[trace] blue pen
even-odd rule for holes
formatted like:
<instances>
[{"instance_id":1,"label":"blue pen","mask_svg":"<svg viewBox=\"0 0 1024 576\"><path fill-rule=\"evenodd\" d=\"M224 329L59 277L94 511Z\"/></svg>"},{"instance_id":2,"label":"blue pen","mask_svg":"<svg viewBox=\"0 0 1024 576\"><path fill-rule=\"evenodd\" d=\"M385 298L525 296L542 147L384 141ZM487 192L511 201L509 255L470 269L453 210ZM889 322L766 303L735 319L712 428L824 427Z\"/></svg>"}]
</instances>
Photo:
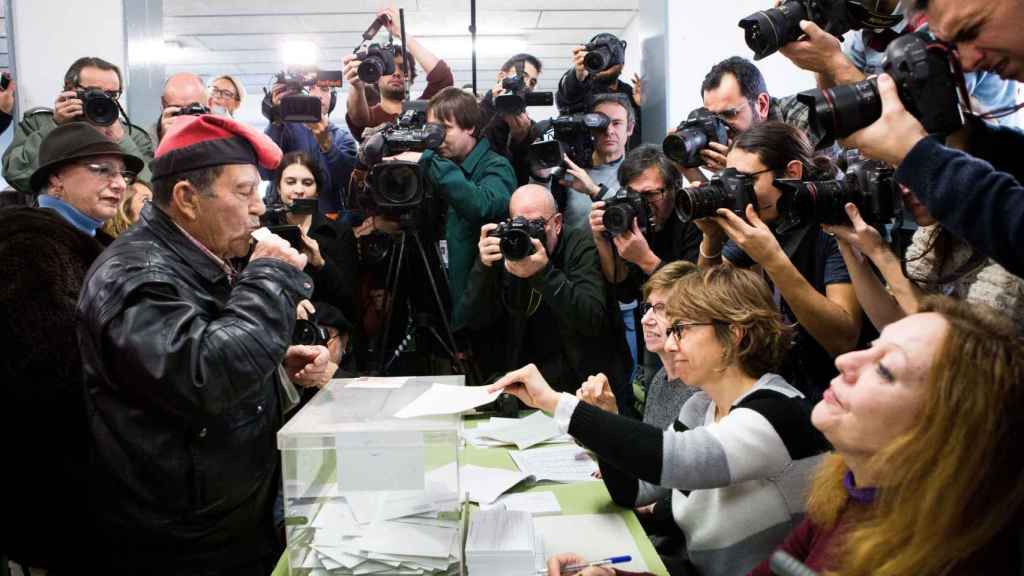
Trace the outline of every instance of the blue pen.
<instances>
[{"instance_id":1,"label":"blue pen","mask_svg":"<svg viewBox=\"0 0 1024 576\"><path fill-rule=\"evenodd\" d=\"M590 567L603 566L622 563L630 562L632 559L630 555L622 555L582 564L569 565L561 568L560 572L564 575L573 574ZM547 569L542 571L538 571L538 573L547 573Z\"/></svg>"}]
</instances>

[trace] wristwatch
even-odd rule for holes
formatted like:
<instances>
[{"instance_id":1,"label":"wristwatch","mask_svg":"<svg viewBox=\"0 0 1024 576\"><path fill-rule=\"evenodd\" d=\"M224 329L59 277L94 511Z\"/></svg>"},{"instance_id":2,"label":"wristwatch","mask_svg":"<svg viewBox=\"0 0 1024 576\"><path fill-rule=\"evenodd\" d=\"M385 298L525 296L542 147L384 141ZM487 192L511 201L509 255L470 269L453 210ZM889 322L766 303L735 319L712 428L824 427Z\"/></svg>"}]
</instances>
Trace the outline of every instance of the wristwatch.
<instances>
[{"instance_id":1,"label":"wristwatch","mask_svg":"<svg viewBox=\"0 0 1024 576\"><path fill-rule=\"evenodd\" d=\"M598 191L595 195L591 196L593 200L597 200L604 197L608 193L608 188L603 182L598 185Z\"/></svg>"}]
</instances>

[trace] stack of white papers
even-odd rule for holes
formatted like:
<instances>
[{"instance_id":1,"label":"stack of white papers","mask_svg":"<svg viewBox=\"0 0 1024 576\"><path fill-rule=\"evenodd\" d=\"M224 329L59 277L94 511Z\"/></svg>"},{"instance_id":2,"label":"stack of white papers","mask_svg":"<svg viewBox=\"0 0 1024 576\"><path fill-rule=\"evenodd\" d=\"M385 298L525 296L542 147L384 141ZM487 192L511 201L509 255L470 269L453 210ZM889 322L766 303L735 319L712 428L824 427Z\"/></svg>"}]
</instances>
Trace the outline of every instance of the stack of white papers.
<instances>
[{"instance_id":1,"label":"stack of white papers","mask_svg":"<svg viewBox=\"0 0 1024 576\"><path fill-rule=\"evenodd\" d=\"M474 428L464 430L463 435L467 442L479 447L489 447L514 445L520 450L544 443L564 443L574 441L570 435L561 433L553 419L542 412L538 411L523 419L513 418L500 418L494 417Z\"/></svg>"},{"instance_id":2,"label":"stack of white papers","mask_svg":"<svg viewBox=\"0 0 1024 576\"><path fill-rule=\"evenodd\" d=\"M487 392L486 387L469 387L434 383L429 389L393 415L397 418L411 418L415 417L461 413L493 401L498 397L501 391Z\"/></svg>"},{"instance_id":3,"label":"stack of white papers","mask_svg":"<svg viewBox=\"0 0 1024 576\"><path fill-rule=\"evenodd\" d=\"M457 509L457 496L443 486L429 482L426 491L351 492L339 497L327 498L316 504L291 505L289 515L300 513L313 518L307 527L291 528L310 532L308 539L291 538L292 541L308 542L308 547L291 547L293 566L344 575L362 575L382 573L415 576L425 576L448 573L457 566L461 542L459 520L442 517L439 512Z\"/></svg>"},{"instance_id":4,"label":"stack of white papers","mask_svg":"<svg viewBox=\"0 0 1024 576\"><path fill-rule=\"evenodd\" d=\"M532 476L538 481L547 480L557 482L567 483L596 480L594 476L598 469L597 464L585 450L575 445L560 445L551 447L535 448L530 450L510 451L509 454L520 470L525 474Z\"/></svg>"},{"instance_id":5,"label":"stack of white papers","mask_svg":"<svg viewBox=\"0 0 1024 576\"><path fill-rule=\"evenodd\" d=\"M465 548L466 567L470 576L518 576L535 574L538 569L538 557L543 557L543 551L538 549L538 540L535 533L533 520L530 514L526 512L493 509L476 511L471 517Z\"/></svg>"}]
</instances>

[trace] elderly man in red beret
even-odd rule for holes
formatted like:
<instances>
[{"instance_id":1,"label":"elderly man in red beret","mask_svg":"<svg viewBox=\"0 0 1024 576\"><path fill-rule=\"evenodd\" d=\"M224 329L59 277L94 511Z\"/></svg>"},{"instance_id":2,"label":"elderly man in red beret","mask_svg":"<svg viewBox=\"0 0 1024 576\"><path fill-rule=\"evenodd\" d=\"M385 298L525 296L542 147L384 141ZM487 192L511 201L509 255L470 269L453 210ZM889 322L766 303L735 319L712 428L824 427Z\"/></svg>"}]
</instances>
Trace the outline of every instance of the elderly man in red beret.
<instances>
[{"instance_id":1,"label":"elderly man in red beret","mask_svg":"<svg viewBox=\"0 0 1024 576\"><path fill-rule=\"evenodd\" d=\"M302 272L307 257L273 234L251 245L264 208L257 165L273 170L282 153L266 136L229 118L207 115L176 119L161 142L151 164L155 195L134 227L111 244L90 269L79 302L79 337L84 365L90 449L89 493L97 571L110 574L268 574L283 547L272 516L281 476L274 436L281 423L285 378L301 386L321 383L328 366L328 350L321 346L290 346L298 302L312 294L312 280ZM233 263L248 256L247 264L240 271Z\"/></svg>"}]
</instances>

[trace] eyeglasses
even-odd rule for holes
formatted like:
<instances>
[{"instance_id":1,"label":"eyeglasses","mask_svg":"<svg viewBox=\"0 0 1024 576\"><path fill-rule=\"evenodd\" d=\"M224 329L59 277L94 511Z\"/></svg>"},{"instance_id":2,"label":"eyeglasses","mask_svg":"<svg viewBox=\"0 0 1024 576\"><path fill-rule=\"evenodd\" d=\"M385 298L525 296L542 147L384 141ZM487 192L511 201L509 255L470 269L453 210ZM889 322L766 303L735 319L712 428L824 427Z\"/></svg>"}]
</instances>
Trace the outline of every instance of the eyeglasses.
<instances>
[{"instance_id":1,"label":"eyeglasses","mask_svg":"<svg viewBox=\"0 0 1024 576\"><path fill-rule=\"evenodd\" d=\"M86 91L91 90L98 90L103 92L109 97L114 100L118 100L122 92L119 90L102 90L102 88L96 87L89 87L78 84L76 86L76 90Z\"/></svg>"},{"instance_id":2,"label":"eyeglasses","mask_svg":"<svg viewBox=\"0 0 1024 576\"><path fill-rule=\"evenodd\" d=\"M733 120L741 114L745 108L744 106L738 106L738 107L726 109L715 113L723 119L727 121Z\"/></svg>"},{"instance_id":3,"label":"eyeglasses","mask_svg":"<svg viewBox=\"0 0 1024 576\"><path fill-rule=\"evenodd\" d=\"M137 176L135 172L119 169L110 164L104 163L85 163L81 165L95 175L99 176L113 182L116 176L121 176L124 180L126 184L130 186L134 183Z\"/></svg>"},{"instance_id":4,"label":"eyeglasses","mask_svg":"<svg viewBox=\"0 0 1024 576\"><path fill-rule=\"evenodd\" d=\"M666 331L665 338L673 337L677 340L681 340L686 331L691 328L698 326L710 326L722 323L714 321L710 322L695 322L689 323L678 321L673 323Z\"/></svg>"},{"instance_id":5,"label":"eyeglasses","mask_svg":"<svg viewBox=\"0 0 1024 576\"><path fill-rule=\"evenodd\" d=\"M640 305L640 309L641 317L645 316L649 311L653 310L656 315L660 316L664 316L666 309L666 305L661 302L654 304L645 302Z\"/></svg>"},{"instance_id":6,"label":"eyeglasses","mask_svg":"<svg viewBox=\"0 0 1024 576\"><path fill-rule=\"evenodd\" d=\"M749 173L736 170L736 174L741 176L748 177L752 178L764 173L769 172L773 172L773 169L769 168Z\"/></svg>"},{"instance_id":7,"label":"eyeglasses","mask_svg":"<svg viewBox=\"0 0 1024 576\"><path fill-rule=\"evenodd\" d=\"M211 94L213 97L229 99L233 100L237 99L238 95L237 93L229 89L223 89L215 87L211 89Z\"/></svg>"},{"instance_id":8,"label":"eyeglasses","mask_svg":"<svg viewBox=\"0 0 1024 576\"><path fill-rule=\"evenodd\" d=\"M668 191L665 187L650 190L640 191L627 187L628 192L640 195L646 200L650 202L655 202L660 200Z\"/></svg>"}]
</instances>

